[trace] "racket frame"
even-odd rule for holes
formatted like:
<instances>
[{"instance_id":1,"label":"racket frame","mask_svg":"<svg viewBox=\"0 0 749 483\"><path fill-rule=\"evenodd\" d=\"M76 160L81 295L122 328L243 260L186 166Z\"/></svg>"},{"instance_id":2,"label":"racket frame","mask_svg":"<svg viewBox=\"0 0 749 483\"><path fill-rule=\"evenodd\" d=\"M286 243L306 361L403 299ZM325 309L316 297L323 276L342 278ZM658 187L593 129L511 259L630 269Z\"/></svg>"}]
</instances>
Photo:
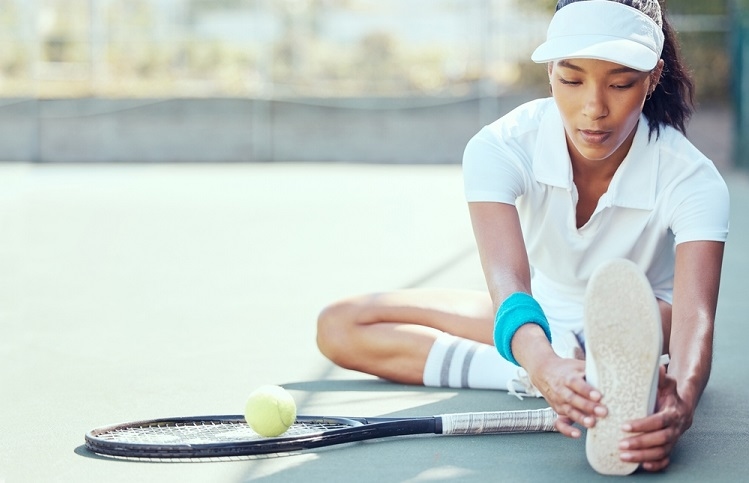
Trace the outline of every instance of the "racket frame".
<instances>
[{"instance_id":1,"label":"racket frame","mask_svg":"<svg viewBox=\"0 0 749 483\"><path fill-rule=\"evenodd\" d=\"M95 429L86 433L85 442L87 449L97 454L112 456L138 458L183 458L224 457L284 453L386 437L432 433L441 434L441 421L440 417L392 418L377 417L373 418L325 416L297 416L296 423L315 422L324 422L332 424L344 424L348 427L325 430L298 435L261 438L251 440L208 443L181 444L133 443L111 441L98 436L126 428L187 425L197 422L205 422L246 424L243 415L215 415L194 417L178 417L136 421L111 425Z\"/></svg>"},{"instance_id":2,"label":"racket frame","mask_svg":"<svg viewBox=\"0 0 749 483\"><path fill-rule=\"evenodd\" d=\"M85 446L94 453L106 456L141 459L215 458L289 453L304 450L387 437L426 434L493 434L555 431L554 422L556 415L551 408L533 410L446 414L429 417L400 418L392 417L370 417L297 416L295 424L313 424L322 422L340 427L276 437L258 438L236 441L221 441L201 443L164 443L115 441L102 435L130 428L143 428L163 426L188 426L193 423L224 423L246 425L244 415L228 415L166 418L122 423L98 428L85 433ZM509 428L491 419L512 417L512 415L520 416Z\"/></svg>"}]
</instances>

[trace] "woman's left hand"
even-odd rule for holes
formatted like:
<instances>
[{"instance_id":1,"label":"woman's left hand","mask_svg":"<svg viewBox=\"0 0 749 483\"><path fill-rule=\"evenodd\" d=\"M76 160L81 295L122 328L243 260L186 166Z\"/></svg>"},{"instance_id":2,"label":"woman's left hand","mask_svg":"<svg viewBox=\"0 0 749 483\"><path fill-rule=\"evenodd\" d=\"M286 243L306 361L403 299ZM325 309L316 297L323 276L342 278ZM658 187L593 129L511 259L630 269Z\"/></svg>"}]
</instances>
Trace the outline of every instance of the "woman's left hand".
<instances>
[{"instance_id":1,"label":"woman's left hand","mask_svg":"<svg viewBox=\"0 0 749 483\"><path fill-rule=\"evenodd\" d=\"M666 374L665 367L660 367L659 382L656 404L656 411L653 415L640 419L628 422L623 429L628 432L639 434L625 438L620 442L620 456L623 461L641 463L644 470L649 471L660 471L669 465L671 452L678 439L691 426L693 418L693 410L682 400L677 391L676 381Z\"/></svg>"}]
</instances>

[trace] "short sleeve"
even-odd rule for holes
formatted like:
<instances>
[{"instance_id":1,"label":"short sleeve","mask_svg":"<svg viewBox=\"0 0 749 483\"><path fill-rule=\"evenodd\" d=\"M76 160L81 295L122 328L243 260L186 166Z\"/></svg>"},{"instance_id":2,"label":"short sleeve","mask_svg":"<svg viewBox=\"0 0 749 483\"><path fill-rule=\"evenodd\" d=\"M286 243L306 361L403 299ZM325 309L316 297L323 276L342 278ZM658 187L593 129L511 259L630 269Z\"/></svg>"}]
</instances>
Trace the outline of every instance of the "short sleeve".
<instances>
[{"instance_id":1,"label":"short sleeve","mask_svg":"<svg viewBox=\"0 0 749 483\"><path fill-rule=\"evenodd\" d=\"M499 202L514 205L518 197L524 193L526 184L527 176L523 169L520 160L522 154L516 149L512 149L507 141L501 140L493 130L496 126L486 126L468 142L463 155L463 174L465 195L467 202Z\"/></svg>"},{"instance_id":2,"label":"short sleeve","mask_svg":"<svg viewBox=\"0 0 749 483\"><path fill-rule=\"evenodd\" d=\"M674 234L674 239L676 244L692 241L726 241L729 229L730 205L729 191L723 179L712 166L704 166L690 175L690 183L685 183L680 187L681 199L672 216L671 228Z\"/></svg>"}]
</instances>

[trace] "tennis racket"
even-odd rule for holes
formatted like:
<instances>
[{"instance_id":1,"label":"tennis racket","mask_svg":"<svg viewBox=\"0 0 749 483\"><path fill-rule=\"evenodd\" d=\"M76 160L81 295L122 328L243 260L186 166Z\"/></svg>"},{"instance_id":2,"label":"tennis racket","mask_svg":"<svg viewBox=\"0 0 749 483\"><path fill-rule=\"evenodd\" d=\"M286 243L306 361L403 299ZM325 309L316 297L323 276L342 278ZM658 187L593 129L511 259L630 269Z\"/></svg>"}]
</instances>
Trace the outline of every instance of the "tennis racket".
<instances>
[{"instance_id":1,"label":"tennis racket","mask_svg":"<svg viewBox=\"0 0 749 483\"><path fill-rule=\"evenodd\" d=\"M554 431L554 425L557 415L551 408L529 410L447 414L431 417L405 418L382 418L298 416L294 424L281 436L272 438L260 436L251 429L242 416L185 417L142 421L113 425L92 430L85 435L86 446L91 452L114 457L159 459L228 457L292 452L359 441L396 436L424 434L465 435Z\"/></svg>"}]
</instances>

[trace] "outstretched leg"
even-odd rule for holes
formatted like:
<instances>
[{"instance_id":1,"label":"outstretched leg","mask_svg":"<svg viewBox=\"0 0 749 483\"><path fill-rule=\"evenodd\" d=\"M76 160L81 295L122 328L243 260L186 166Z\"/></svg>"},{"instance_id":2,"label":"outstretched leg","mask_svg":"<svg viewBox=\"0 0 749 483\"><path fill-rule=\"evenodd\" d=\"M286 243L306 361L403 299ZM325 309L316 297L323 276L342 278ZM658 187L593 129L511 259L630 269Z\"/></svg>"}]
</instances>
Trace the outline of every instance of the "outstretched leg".
<instances>
[{"instance_id":1,"label":"outstretched leg","mask_svg":"<svg viewBox=\"0 0 749 483\"><path fill-rule=\"evenodd\" d=\"M639 464L622 461L619 456L619 441L628 434L622 429L624 422L648 416L654 409L659 370L658 366L663 347L663 337L664 327L661 320L661 313L666 307L656 302L648 279L636 264L628 260L620 259L603 263L593 274L588 284L585 300L585 329L588 352L586 363L586 375L588 382L599 389L603 395L602 402L608 406L608 414L587 431L586 450L588 460L594 469L603 474L624 475L634 472Z\"/></svg>"}]
</instances>

